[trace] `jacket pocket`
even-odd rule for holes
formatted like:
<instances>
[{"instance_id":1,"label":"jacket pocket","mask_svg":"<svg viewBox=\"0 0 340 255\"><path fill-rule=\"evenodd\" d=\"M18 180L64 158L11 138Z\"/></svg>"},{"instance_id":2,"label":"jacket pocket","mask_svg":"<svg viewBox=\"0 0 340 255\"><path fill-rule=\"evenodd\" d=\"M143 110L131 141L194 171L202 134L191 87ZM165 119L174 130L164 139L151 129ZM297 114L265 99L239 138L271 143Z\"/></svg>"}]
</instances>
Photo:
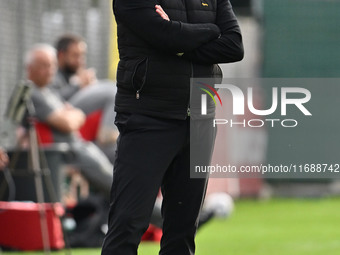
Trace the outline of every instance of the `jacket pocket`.
<instances>
[{"instance_id":1,"label":"jacket pocket","mask_svg":"<svg viewBox=\"0 0 340 255\"><path fill-rule=\"evenodd\" d=\"M148 66L148 58L146 57L141 59L137 62L132 75L131 84L136 93L136 99L138 99L140 98L140 94L146 82L146 77Z\"/></svg>"},{"instance_id":2,"label":"jacket pocket","mask_svg":"<svg viewBox=\"0 0 340 255\"><path fill-rule=\"evenodd\" d=\"M120 60L118 64L117 71L117 87L126 92L123 93L129 93L133 92L137 93L137 90L141 90L144 85L146 79L146 75L148 63L148 58L145 57L141 58L137 58Z\"/></svg>"}]
</instances>

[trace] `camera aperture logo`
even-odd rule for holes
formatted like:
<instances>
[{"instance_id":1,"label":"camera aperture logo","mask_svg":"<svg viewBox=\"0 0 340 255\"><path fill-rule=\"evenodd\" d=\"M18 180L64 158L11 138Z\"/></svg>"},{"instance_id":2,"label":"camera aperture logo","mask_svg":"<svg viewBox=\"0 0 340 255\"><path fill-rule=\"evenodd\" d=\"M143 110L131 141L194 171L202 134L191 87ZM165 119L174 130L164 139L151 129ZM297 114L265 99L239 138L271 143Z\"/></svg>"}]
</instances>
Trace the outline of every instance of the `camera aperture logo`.
<instances>
[{"instance_id":1,"label":"camera aperture logo","mask_svg":"<svg viewBox=\"0 0 340 255\"><path fill-rule=\"evenodd\" d=\"M216 90L211 86L207 84L202 82L197 82L207 88L204 88L200 87L200 91L201 90L206 93L207 93L207 94L204 94L201 95L201 113L202 115L206 115L207 113L207 95L208 94L214 102L215 106L217 105L216 101L213 94L208 90L206 89L209 89L215 94L219 101L221 106L222 106L222 101L220 96Z\"/></svg>"},{"instance_id":2,"label":"camera aperture logo","mask_svg":"<svg viewBox=\"0 0 340 255\"><path fill-rule=\"evenodd\" d=\"M205 83L200 82L205 88L199 87L205 94L201 94L201 115L207 115L207 94L211 97L215 104L215 107L217 105L216 101L212 93L207 89L209 89L215 94L219 101L222 108L222 101L220 96L215 89L225 89L231 94L232 100L232 112L233 116L240 116L245 115L245 107L247 107L250 113L260 117L252 119L243 119L237 118L237 121L230 119L214 119L213 124L214 126L221 125L227 125L231 127L237 126L246 127L257 128L265 126L274 127L279 125L286 128L296 127L298 124L298 120L290 118L266 118L275 112L280 111L280 116L285 117L287 116L287 106L291 105L295 107L305 116L312 116L311 112L305 106L311 99L311 93L308 89L300 87L273 87L271 93L271 106L266 109L256 109L254 105L253 88L249 86L245 92L237 86L230 84L215 84L215 88Z\"/></svg>"}]
</instances>

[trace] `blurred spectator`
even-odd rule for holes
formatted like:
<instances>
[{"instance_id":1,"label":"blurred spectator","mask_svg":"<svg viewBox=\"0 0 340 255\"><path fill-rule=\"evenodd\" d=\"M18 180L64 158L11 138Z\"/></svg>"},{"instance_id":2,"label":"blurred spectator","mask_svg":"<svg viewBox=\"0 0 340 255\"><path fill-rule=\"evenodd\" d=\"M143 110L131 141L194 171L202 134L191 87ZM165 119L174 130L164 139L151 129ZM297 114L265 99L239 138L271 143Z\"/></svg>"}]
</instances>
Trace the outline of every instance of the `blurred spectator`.
<instances>
[{"instance_id":1,"label":"blurred spectator","mask_svg":"<svg viewBox=\"0 0 340 255\"><path fill-rule=\"evenodd\" d=\"M6 167L9 162L9 160L8 156L4 150L0 147L0 170L2 170Z\"/></svg>"},{"instance_id":2,"label":"blurred spectator","mask_svg":"<svg viewBox=\"0 0 340 255\"><path fill-rule=\"evenodd\" d=\"M33 82L35 86L32 92L31 98L35 108L35 116L39 122L46 124L51 130L53 138L53 142L65 142L69 144L74 155L70 163L75 165L93 186L107 195L109 194L112 181L112 166L104 154L91 142L84 142L77 134L77 132L84 122L85 116L82 111L63 101L60 97L47 86L51 81L55 74L56 66L56 53L54 48L48 45L42 44L38 44L27 53L25 61L27 73L27 78Z\"/></svg>"},{"instance_id":3,"label":"blurred spectator","mask_svg":"<svg viewBox=\"0 0 340 255\"><path fill-rule=\"evenodd\" d=\"M59 93L62 98L70 103L75 107L79 108L88 116L99 111L101 112L101 117L96 139L99 146L104 149L103 151L109 156L114 154L114 149L104 145L114 145L118 136L118 131L114 124L115 114L114 108L116 88L111 82L98 81L96 77L95 70L91 68L86 69L86 56L87 44L80 38L73 35L65 35L60 37L55 46L57 50L58 70L57 74L51 86Z\"/></svg>"},{"instance_id":4,"label":"blurred spectator","mask_svg":"<svg viewBox=\"0 0 340 255\"><path fill-rule=\"evenodd\" d=\"M57 50L58 70L55 82L53 86L60 94L65 100L69 100L78 92L82 89L94 84L97 80L95 70L91 68L87 69L85 68L86 62L85 58L87 47L86 43L80 38L73 35L64 35L58 39L55 46Z\"/></svg>"}]
</instances>

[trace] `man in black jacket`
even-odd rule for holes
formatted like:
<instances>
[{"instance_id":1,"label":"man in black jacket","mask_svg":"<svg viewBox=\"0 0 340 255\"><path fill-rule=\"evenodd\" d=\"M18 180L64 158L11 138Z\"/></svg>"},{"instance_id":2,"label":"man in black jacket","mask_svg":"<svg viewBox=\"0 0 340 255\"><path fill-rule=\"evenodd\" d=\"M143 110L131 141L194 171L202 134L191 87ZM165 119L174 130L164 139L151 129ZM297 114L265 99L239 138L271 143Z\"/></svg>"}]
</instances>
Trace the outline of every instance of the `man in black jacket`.
<instances>
[{"instance_id":1,"label":"man in black jacket","mask_svg":"<svg viewBox=\"0 0 340 255\"><path fill-rule=\"evenodd\" d=\"M163 219L163 233L160 254L190 255L195 253L194 238L196 231L201 204L205 194L206 179L190 179L190 132L190 106L190 77L204 77L211 78L222 77L221 69L216 64L240 61L243 57L242 38L238 24L229 1L223 0L113 0L113 8L117 23L120 60L117 71L116 124L120 132L117 148L109 216L109 229L103 244L102 255L131 255L136 254L141 237L147 227L158 189L162 187L163 201L162 209ZM201 137L203 155L202 162L206 164L210 161L215 133L210 121L214 116L214 107L208 107L207 115L203 116L209 121L196 120L191 123L191 130L195 130L194 136Z\"/></svg>"}]
</instances>

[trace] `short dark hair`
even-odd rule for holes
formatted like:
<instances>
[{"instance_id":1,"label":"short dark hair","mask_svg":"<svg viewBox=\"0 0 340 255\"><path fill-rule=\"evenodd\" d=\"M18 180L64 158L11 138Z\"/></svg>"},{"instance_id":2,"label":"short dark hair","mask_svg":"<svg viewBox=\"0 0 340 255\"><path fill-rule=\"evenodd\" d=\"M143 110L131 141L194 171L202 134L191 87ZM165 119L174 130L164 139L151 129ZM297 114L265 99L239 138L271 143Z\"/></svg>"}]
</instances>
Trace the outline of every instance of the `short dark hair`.
<instances>
[{"instance_id":1,"label":"short dark hair","mask_svg":"<svg viewBox=\"0 0 340 255\"><path fill-rule=\"evenodd\" d=\"M71 34L67 34L62 36L57 40L57 41L55 45L57 52L63 52L67 51L70 45L76 43L84 42L84 40L79 36Z\"/></svg>"}]
</instances>

